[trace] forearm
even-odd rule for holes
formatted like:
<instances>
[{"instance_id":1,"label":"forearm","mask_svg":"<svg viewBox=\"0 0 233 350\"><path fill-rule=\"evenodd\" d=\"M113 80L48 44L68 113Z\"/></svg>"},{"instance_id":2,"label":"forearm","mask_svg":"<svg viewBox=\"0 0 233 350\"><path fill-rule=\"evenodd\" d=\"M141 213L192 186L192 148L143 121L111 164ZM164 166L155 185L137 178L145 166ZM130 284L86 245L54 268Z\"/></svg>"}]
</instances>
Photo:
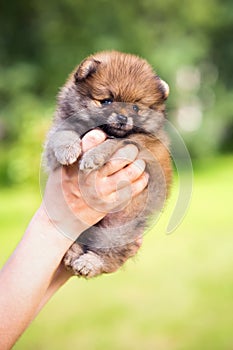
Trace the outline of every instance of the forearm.
<instances>
[{"instance_id":1,"label":"forearm","mask_svg":"<svg viewBox=\"0 0 233 350\"><path fill-rule=\"evenodd\" d=\"M40 208L35 215L21 241L13 254L1 271L0 278L0 349L11 349L11 347L33 319L38 310L38 306L43 299L44 303L66 279L67 275L63 274L56 276L56 272L65 253L72 243L72 241L65 237L50 223L43 210Z\"/></svg>"},{"instance_id":2,"label":"forearm","mask_svg":"<svg viewBox=\"0 0 233 350\"><path fill-rule=\"evenodd\" d=\"M37 313L38 314L43 307L45 305L61 286L65 284L69 279L69 278L73 276L72 273L67 270L66 269L62 262L57 270L58 271L55 271L54 275L45 293L45 294L41 300L41 301L36 311L35 317Z\"/></svg>"}]
</instances>

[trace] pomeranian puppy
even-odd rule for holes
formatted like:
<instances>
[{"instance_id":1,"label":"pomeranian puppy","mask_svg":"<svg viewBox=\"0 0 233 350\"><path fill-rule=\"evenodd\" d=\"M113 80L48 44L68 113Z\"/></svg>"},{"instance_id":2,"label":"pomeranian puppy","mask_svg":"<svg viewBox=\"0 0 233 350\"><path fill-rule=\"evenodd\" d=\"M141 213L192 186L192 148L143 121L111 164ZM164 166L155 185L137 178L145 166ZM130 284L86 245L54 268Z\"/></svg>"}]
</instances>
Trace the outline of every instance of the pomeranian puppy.
<instances>
[{"instance_id":1,"label":"pomeranian puppy","mask_svg":"<svg viewBox=\"0 0 233 350\"><path fill-rule=\"evenodd\" d=\"M145 190L129 202L124 208L107 215L99 222L81 234L63 258L66 268L73 270L74 275L83 276L87 278L115 271L130 257L134 256L138 250L148 217L161 211L168 193L172 175L170 157L168 147L168 139L163 129L165 118L165 102L169 93L168 85L157 75L145 60L133 55L114 51L98 53L87 58L72 72L68 80L59 93L57 108L52 127L48 135L44 153L48 169L52 170L61 165L68 165L78 161L80 171L85 173L95 170L103 166L118 149L128 143L137 145L139 152L138 158L146 161L146 170L149 174L149 183ZM80 141L83 135L93 128L100 128L108 135L107 140L95 148L90 150L80 157L81 152Z\"/></svg>"}]
</instances>

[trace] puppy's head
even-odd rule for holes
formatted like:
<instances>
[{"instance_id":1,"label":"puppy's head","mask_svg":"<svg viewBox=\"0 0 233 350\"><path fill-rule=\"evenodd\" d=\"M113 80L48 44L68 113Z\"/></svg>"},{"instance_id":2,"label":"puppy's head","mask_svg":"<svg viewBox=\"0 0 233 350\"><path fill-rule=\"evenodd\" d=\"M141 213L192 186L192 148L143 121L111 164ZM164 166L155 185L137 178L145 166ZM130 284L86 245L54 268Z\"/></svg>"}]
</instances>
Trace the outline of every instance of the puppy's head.
<instances>
[{"instance_id":1,"label":"puppy's head","mask_svg":"<svg viewBox=\"0 0 233 350\"><path fill-rule=\"evenodd\" d=\"M71 90L71 86L75 88L75 92L80 98L78 99L82 106L81 110L87 112L92 115L102 115L106 116L106 124L109 124L108 133L114 136L124 136L141 128L149 132L154 132L164 120L165 105L164 103L168 96L169 92L169 88L167 84L156 75L150 65L144 60L134 55L122 53L114 51L108 52L100 52L85 59L75 70L71 75L67 83L66 89Z\"/></svg>"},{"instance_id":2,"label":"puppy's head","mask_svg":"<svg viewBox=\"0 0 233 350\"><path fill-rule=\"evenodd\" d=\"M112 51L110 52L101 52L87 58L78 67L74 74L74 81L78 88L78 91L84 96L88 96L93 100L101 104L102 103L108 101L136 103L143 106L155 109L161 107L168 96L169 92L168 85L156 75L149 64L144 60L134 55Z\"/></svg>"}]
</instances>

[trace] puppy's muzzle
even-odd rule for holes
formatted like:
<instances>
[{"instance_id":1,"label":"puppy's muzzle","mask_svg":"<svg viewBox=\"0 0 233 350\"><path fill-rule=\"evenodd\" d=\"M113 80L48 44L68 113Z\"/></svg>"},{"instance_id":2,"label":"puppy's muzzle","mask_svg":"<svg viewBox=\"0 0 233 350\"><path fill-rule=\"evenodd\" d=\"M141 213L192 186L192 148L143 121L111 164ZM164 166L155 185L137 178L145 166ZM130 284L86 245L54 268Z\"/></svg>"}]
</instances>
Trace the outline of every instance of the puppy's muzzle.
<instances>
[{"instance_id":1,"label":"puppy's muzzle","mask_svg":"<svg viewBox=\"0 0 233 350\"><path fill-rule=\"evenodd\" d=\"M127 124L128 118L128 117L122 114L118 114L116 117L117 122L123 125Z\"/></svg>"},{"instance_id":2,"label":"puppy's muzzle","mask_svg":"<svg viewBox=\"0 0 233 350\"><path fill-rule=\"evenodd\" d=\"M116 112L112 113L108 120L108 125L109 125L113 128L119 129L127 131L132 129L133 127L133 121L132 117L126 115L122 113L114 113Z\"/></svg>"}]
</instances>

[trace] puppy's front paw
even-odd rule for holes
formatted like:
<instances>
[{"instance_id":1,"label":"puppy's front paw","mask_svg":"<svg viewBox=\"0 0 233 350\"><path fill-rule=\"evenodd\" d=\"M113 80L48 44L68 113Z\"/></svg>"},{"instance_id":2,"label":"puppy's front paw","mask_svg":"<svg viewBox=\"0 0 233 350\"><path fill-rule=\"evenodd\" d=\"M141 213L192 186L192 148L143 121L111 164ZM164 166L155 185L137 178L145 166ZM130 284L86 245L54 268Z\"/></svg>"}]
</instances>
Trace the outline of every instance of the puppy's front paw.
<instances>
[{"instance_id":1,"label":"puppy's front paw","mask_svg":"<svg viewBox=\"0 0 233 350\"><path fill-rule=\"evenodd\" d=\"M90 150L89 152L85 153L80 162L80 166L79 164L80 170L85 171L96 170L103 166L106 162L106 155L102 153L100 153L96 150Z\"/></svg>"},{"instance_id":2,"label":"puppy's front paw","mask_svg":"<svg viewBox=\"0 0 233 350\"><path fill-rule=\"evenodd\" d=\"M66 143L62 144L61 144L57 147L54 149L55 156L59 163L63 165L68 165L72 164L76 161L79 156L81 152L81 148L79 139L77 140L71 144Z\"/></svg>"},{"instance_id":3,"label":"puppy's front paw","mask_svg":"<svg viewBox=\"0 0 233 350\"><path fill-rule=\"evenodd\" d=\"M120 144L118 140L112 139L108 139L101 144L90 150L85 153L82 158L79 165L81 170L85 171L96 170L100 168L105 164L106 164L114 152L118 149Z\"/></svg>"}]
</instances>

